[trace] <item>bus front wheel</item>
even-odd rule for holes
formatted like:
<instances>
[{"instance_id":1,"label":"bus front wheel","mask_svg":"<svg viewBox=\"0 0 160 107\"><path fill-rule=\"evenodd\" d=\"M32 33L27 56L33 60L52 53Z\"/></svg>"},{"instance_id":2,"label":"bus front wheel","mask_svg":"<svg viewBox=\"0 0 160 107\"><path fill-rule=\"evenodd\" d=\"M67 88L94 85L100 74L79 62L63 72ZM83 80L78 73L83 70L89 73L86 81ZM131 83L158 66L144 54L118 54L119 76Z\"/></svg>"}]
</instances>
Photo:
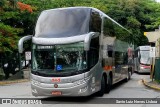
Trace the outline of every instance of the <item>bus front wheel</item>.
<instances>
[{"instance_id":1,"label":"bus front wheel","mask_svg":"<svg viewBox=\"0 0 160 107\"><path fill-rule=\"evenodd\" d=\"M98 96L103 96L105 91L105 81L104 76L102 76L101 85L101 89L95 94Z\"/></svg>"}]
</instances>

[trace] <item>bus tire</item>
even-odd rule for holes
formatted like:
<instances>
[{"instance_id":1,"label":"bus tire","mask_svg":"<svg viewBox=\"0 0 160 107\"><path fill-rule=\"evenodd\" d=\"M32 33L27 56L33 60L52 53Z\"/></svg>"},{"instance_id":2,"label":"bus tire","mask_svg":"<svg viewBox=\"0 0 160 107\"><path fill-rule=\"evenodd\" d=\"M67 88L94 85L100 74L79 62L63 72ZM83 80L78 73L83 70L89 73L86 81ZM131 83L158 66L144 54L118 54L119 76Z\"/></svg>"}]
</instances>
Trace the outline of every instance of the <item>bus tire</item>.
<instances>
[{"instance_id":1,"label":"bus tire","mask_svg":"<svg viewBox=\"0 0 160 107\"><path fill-rule=\"evenodd\" d=\"M105 90L105 80L103 75L102 77L101 84L101 88L96 94L97 96L101 96L101 98L104 94Z\"/></svg>"},{"instance_id":2,"label":"bus tire","mask_svg":"<svg viewBox=\"0 0 160 107\"><path fill-rule=\"evenodd\" d=\"M131 79L131 71L129 69L128 71L126 79L126 83L127 82Z\"/></svg>"},{"instance_id":3,"label":"bus tire","mask_svg":"<svg viewBox=\"0 0 160 107\"><path fill-rule=\"evenodd\" d=\"M108 76L107 80L108 78L108 83L106 85L105 92L108 93L110 92L112 84L112 81L110 76Z\"/></svg>"}]
</instances>

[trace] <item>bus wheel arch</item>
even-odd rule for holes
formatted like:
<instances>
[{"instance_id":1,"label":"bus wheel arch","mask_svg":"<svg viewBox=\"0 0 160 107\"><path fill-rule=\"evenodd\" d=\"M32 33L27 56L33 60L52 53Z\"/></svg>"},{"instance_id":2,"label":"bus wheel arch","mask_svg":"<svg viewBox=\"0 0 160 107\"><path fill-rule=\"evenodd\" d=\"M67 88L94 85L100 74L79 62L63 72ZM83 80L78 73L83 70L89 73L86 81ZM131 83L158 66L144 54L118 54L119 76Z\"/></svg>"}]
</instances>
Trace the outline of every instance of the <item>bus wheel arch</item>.
<instances>
[{"instance_id":1,"label":"bus wheel arch","mask_svg":"<svg viewBox=\"0 0 160 107\"><path fill-rule=\"evenodd\" d=\"M105 92L106 92L108 80L107 73L103 73L103 76L105 80Z\"/></svg>"},{"instance_id":2,"label":"bus wheel arch","mask_svg":"<svg viewBox=\"0 0 160 107\"><path fill-rule=\"evenodd\" d=\"M107 77L107 84L106 82L105 92L108 93L110 92L112 86L112 82L113 76L112 72L110 71Z\"/></svg>"},{"instance_id":3,"label":"bus wheel arch","mask_svg":"<svg viewBox=\"0 0 160 107\"><path fill-rule=\"evenodd\" d=\"M100 90L95 94L98 96L103 96L105 92L106 86L107 79L106 81L106 79L107 77L105 73L103 73L101 81L101 85Z\"/></svg>"},{"instance_id":4,"label":"bus wheel arch","mask_svg":"<svg viewBox=\"0 0 160 107\"><path fill-rule=\"evenodd\" d=\"M109 76L111 80L111 84L112 86L113 78L113 74L111 70L109 73Z\"/></svg>"}]
</instances>

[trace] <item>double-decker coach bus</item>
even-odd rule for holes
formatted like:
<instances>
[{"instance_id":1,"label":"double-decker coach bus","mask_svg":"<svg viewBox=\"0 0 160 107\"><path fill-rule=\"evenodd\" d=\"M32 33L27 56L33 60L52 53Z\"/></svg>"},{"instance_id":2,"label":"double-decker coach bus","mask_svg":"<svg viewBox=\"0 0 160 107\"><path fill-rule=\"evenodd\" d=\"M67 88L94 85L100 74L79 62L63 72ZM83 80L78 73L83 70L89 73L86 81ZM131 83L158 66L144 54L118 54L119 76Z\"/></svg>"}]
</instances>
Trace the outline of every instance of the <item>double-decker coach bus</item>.
<instances>
[{"instance_id":1,"label":"double-decker coach bus","mask_svg":"<svg viewBox=\"0 0 160 107\"><path fill-rule=\"evenodd\" d=\"M111 18L99 10L94 8L88 7L71 7L67 8L62 8L46 10L41 13L37 21L35 29L35 34L32 36L26 36L22 38L19 42L19 52L22 53L23 49L23 42L29 39L32 39L32 47L31 82L32 94L35 96L87 96L96 93L101 96L106 92L110 91L112 84L120 81L124 79L129 80L132 73L132 64L128 64L129 60L128 49L132 47L132 43L130 39L131 35L127 30Z\"/></svg>"},{"instance_id":2,"label":"double-decker coach bus","mask_svg":"<svg viewBox=\"0 0 160 107\"><path fill-rule=\"evenodd\" d=\"M151 46L140 46L136 48L135 51L135 56L134 60L135 62L134 61L135 67L134 68L136 69L134 70L140 73L150 73L151 68L151 64L150 51Z\"/></svg>"}]
</instances>

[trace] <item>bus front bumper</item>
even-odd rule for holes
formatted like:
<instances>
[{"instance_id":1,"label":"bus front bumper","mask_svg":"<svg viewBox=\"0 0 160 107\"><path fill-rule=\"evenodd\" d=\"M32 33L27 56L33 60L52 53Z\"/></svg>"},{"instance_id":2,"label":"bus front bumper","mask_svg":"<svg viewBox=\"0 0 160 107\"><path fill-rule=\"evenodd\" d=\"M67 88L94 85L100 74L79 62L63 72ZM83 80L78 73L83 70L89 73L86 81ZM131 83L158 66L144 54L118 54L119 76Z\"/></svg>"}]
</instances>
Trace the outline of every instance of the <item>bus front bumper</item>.
<instances>
[{"instance_id":1,"label":"bus front bumper","mask_svg":"<svg viewBox=\"0 0 160 107\"><path fill-rule=\"evenodd\" d=\"M52 89L51 87L49 88L43 87L36 85L32 83L31 82L32 95L35 96L88 96L95 92L99 90L99 88L93 87L90 86L88 82L72 87L58 88L56 88L55 89L54 84L50 84L54 87Z\"/></svg>"},{"instance_id":2,"label":"bus front bumper","mask_svg":"<svg viewBox=\"0 0 160 107\"><path fill-rule=\"evenodd\" d=\"M142 67L139 71L139 73L150 73L150 69L142 69Z\"/></svg>"}]
</instances>

